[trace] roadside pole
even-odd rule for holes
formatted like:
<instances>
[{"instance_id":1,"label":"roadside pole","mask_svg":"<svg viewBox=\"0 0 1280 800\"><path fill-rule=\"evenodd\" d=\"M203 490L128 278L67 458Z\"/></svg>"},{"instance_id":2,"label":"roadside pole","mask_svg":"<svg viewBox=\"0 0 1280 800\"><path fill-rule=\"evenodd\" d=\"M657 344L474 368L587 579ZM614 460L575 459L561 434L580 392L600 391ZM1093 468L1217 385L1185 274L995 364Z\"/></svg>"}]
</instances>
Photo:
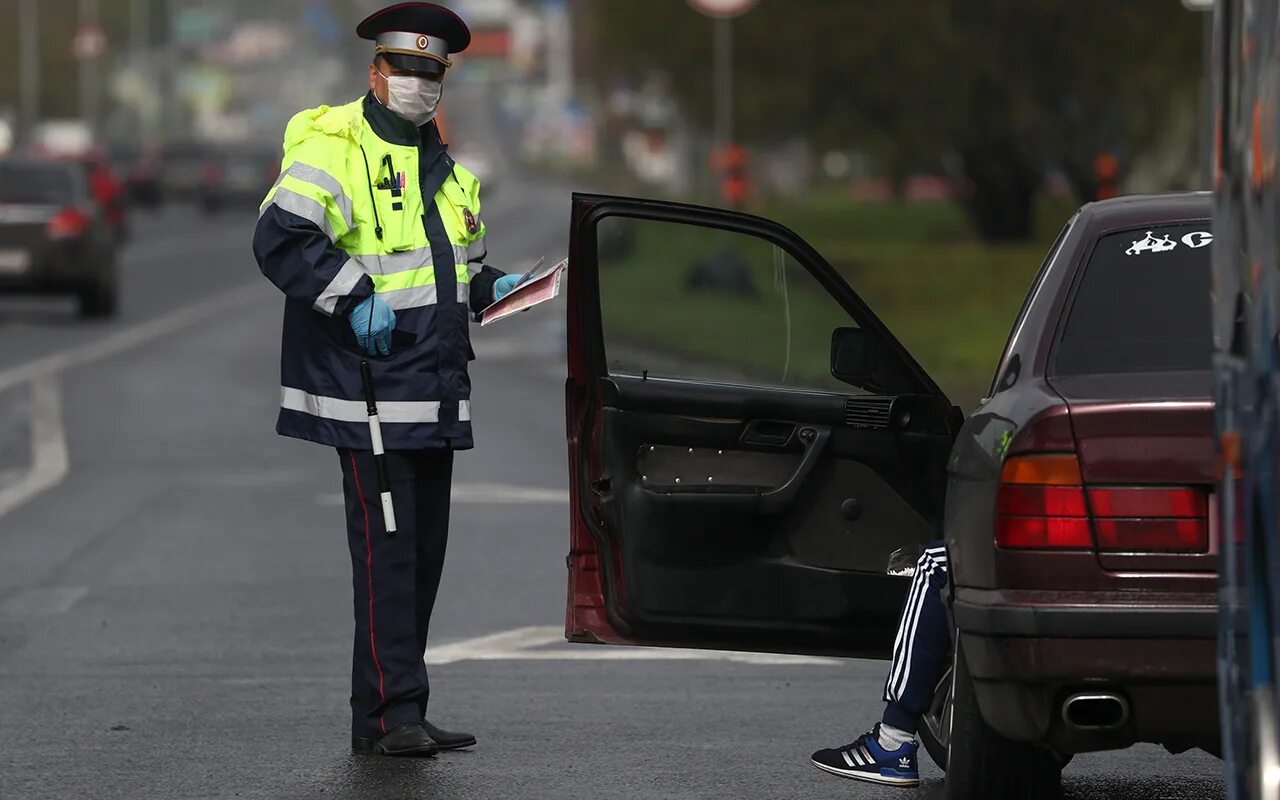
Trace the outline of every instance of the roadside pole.
<instances>
[{"instance_id":1,"label":"roadside pole","mask_svg":"<svg viewBox=\"0 0 1280 800\"><path fill-rule=\"evenodd\" d=\"M733 24L731 17L721 16L713 19L714 76L713 81L714 93L715 147L723 154L733 144L734 108L733 100L734 82Z\"/></svg>"},{"instance_id":2,"label":"roadside pole","mask_svg":"<svg viewBox=\"0 0 1280 800\"><path fill-rule=\"evenodd\" d=\"M151 35L150 0L130 0L129 17L129 36L130 68L135 71L148 72L148 58ZM153 123L154 115L140 110L137 120L137 133L143 141L151 141L154 136Z\"/></svg>"},{"instance_id":3,"label":"roadside pole","mask_svg":"<svg viewBox=\"0 0 1280 800\"><path fill-rule=\"evenodd\" d=\"M688 0L689 4L696 10L712 19L713 86L713 151L711 160L713 170L720 179L726 205L734 206L739 204L746 192L745 155L736 144L734 136L734 52L733 19L749 11L760 0Z\"/></svg>"},{"instance_id":4,"label":"roadside pole","mask_svg":"<svg viewBox=\"0 0 1280 800\"><path fill-rule=\"evenodd\" d=\"M39 119L40 70L38 49L39 43L39 17L38 0L21 0L19 25L20 73L20 99L21 115L19 136L25 138L30 136Z\"/></svg>"},{"instance_id":5,"label":"roadside pole","mask_svg":"<svg viewBox=\"0 0 1280 800\"><path fill-rule=\"evenodd\" d=\"M1214 78L1214 15L1210 13L1202 13L1202 73L1198 112L1199 122L1198 160L1199 168L1196 175L1198 183L1197 189L1211 189L1212 171L1211 163L1214 104L1213 84ZM1182 6L1191 12L1213 12L1215 0L1181 0Z\"/></svg>"},{"instance_id":6,"label":"roadside pole","mask_svg":"<svg viewBox=\"0 0 1280 800\"><path fill-rule=\"evenodd\" d=\"M78 29L72 42L73 52L79 64L78 77L80 95L79 106L81 118L95 135L98 134L101 81L99 73L99 61L105 44L99 20L99 0L79 0Z\"/></svg>"}]
</instances>

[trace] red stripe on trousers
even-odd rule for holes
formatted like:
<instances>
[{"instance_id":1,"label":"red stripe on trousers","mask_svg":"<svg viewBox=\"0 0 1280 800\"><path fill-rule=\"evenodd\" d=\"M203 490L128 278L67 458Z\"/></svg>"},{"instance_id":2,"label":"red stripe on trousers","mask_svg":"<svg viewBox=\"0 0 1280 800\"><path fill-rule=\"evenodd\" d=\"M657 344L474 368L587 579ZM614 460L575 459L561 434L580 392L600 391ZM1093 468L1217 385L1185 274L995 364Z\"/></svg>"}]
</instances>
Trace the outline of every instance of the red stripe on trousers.
<instances>
[{"instance_id":1,"label":"red stripe on trousers","mask_svg":"<svg viewBox=\"0 0 1280 800\"><path fill-rule=\"evenodd\" d=\"M360 485L354 451L349 451L352 467L353 479L365 518L365 531L369 601L369 624L371 649L374 661L379 677L379 686L380 702L385 708L385 699L383 673L377 654L374 627L372 559L369 517L367 507ZM380 719L381 732L386 733L385 720L385 713Z\"/></svg>"}]
</instances>

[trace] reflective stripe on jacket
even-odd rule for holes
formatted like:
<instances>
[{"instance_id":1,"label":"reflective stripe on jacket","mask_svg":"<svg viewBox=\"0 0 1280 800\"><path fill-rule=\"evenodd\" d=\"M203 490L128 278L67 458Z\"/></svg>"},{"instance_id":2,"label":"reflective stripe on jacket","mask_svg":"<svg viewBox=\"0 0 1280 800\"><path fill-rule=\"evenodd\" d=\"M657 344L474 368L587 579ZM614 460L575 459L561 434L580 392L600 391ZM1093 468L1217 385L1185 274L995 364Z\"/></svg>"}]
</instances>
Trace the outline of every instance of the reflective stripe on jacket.
<instances>
[{"instance_id":1,"label":"reflective stripe on jacket","mask_svg":"<svg viewBox=\"0 0 1280 800\"><path fill-rule=\"evenodd\" d=\"M286 295L282 343L279 433L338 447L370 448L359 365L363 355L350 328L348 314L375 291L396 311L397 323L390 357L369 358L387 449L466 448L472 446L468 361L474 357L469 338L469 309L478 312L491 301L493 283L503 273L483 265L486 229L480 215L479 181L450 158L433 123L417 130L369 96L340 107L323 106L297 114L287 126L280 177L263 202L253 245L260 270Z\"/></svg>"}]
</instances>

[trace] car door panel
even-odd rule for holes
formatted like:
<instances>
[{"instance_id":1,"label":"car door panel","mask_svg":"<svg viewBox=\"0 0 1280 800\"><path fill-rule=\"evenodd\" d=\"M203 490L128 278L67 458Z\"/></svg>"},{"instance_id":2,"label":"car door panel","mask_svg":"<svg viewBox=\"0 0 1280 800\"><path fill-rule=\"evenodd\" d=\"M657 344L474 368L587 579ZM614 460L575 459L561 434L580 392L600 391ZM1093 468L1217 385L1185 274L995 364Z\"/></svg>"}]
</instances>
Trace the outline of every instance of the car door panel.
<instances>
[{"instance_id":1,"label":"car door panel","mask_svg":"<svg viewBox=\"0 0 1280 800\"><path fill-rule=\"evenodd\" d=\"M568 417L574 512L567 634L575 640L883 656L887 653L907 584L903 572L923 545L938 536L945 462L954 428L949 405L929 380L910 377L919 367L907 358L893 366L915 392L870 395L851 386L847 392L627 374L605 366L595 263L586 212L610 202L623 212L669 219L689 215L701 224L704 209L607 198L576 198L569 285L571 346ZM819 271L823 287L843 286L833 271L782 229L766 229ZM852 321L863 327L880 325L860 301L842 297ZM756 230L752 218L734 219L738 229Z\"/></svg>"}]
</instances>

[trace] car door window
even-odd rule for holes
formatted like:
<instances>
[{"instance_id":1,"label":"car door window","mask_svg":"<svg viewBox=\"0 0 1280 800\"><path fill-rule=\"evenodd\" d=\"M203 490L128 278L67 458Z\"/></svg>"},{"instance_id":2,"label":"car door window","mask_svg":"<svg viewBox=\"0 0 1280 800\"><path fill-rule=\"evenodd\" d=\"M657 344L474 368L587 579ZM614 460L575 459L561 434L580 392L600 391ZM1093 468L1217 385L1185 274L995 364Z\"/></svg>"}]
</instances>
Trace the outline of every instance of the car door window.
<instances>
[{"instance_id":1,"label":"car door window","mask_svg":"<svg viewBox=\"0 0 1280 800\"><path fill-rule=\"evenodd\" d=\"M855 325L846 312L790 253L770 241L745 233L671 222L609 215L597 223L600 297L605 349L609 374L678 378L720 383L859 393L863 392L832 377L830 369L831 340L834 329Z\"/></svg>"}]
</instances>

